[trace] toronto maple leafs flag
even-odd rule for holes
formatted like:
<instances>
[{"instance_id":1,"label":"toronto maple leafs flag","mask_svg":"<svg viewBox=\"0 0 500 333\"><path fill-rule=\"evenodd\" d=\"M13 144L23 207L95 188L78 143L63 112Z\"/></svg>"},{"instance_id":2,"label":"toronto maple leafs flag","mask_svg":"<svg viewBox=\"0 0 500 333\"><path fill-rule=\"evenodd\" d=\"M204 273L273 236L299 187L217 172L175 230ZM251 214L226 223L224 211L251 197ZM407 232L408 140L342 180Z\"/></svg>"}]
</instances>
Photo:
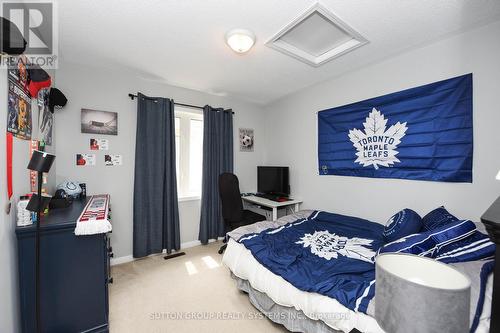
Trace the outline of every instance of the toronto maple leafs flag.
<instances>
[{"instance_id":1,"label":"toronto maple leafs flag","mask_svg":"<svg viewBox=\"0 0 500 333\"><path fill-rule=\"evenodd\" d=\"M472 113L472 73L457 77L331 109L318 112L318 154L320 175L334 175L458 182L472 182L473 138Z\"/></svg>"}]
</instances>

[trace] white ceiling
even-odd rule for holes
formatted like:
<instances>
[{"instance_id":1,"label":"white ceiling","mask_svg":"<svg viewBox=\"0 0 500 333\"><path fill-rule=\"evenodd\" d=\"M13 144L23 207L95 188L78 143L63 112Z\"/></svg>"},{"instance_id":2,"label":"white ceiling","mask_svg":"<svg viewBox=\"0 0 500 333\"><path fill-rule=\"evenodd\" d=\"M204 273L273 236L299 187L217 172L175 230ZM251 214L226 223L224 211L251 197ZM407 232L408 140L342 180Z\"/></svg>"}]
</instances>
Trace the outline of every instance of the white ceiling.
<instances>
[{"instance_id":1,"label":"white ceiling","mask_svg":"<svg viewBox=\"0 0 500 333\"><path fill-rule=\"evenodd\" d=\"M125 69L136 73L143 78L216 94L232 96L261 104L266 104L298 90L414 47L420 46L471 28L500 19L500 0L320 0L321 4L369 40L369 44L315 68L263 45L276 33L318 1L311 0L67 0L62 0L58 2L59 18L59 53L64 61L114 69ZM232 28L243 28L252 30L257 36L256 44L248 54L238 55L227 47L223 35Z\"/></svg>"}]
</instances>

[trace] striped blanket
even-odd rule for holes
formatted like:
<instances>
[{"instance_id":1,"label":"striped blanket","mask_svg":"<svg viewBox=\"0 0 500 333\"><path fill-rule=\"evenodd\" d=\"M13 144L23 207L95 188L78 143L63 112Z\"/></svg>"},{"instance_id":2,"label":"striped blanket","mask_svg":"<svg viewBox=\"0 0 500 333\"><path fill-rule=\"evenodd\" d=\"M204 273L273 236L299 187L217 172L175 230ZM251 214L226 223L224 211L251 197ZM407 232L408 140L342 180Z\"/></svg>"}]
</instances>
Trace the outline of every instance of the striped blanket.
<instances>
[{"instance_id":1,"label":"striped blanket","mask_svg":"<svg viewBox=\"0 0 500 333\"><path fill-rule=\"evenodd\" d=\"M109 203L110 197L107 193L102 195L95 195L90 198L77 221L75 231L74 230L75 235L90 235L110 232L112 230L112 226L108 219L109 213Z\"/></svg>"},{"instance_id":2,"label":"striped blanket","mask_svg":"<svg viewBox=\"0 0 500 333\"><path fill-rule=\"evenodd\" d=\"M410 235L387 244L380 248L378 252L383 253L391 252L394 253L406 253L433 258L444 263L452 263L470 261L484 259L491 259L494 257L495 245L489 240L488 236L476 230L476 225L472 222L468 220L464 220L448 224L430 231Z\"/></svg>"}]
</instances>

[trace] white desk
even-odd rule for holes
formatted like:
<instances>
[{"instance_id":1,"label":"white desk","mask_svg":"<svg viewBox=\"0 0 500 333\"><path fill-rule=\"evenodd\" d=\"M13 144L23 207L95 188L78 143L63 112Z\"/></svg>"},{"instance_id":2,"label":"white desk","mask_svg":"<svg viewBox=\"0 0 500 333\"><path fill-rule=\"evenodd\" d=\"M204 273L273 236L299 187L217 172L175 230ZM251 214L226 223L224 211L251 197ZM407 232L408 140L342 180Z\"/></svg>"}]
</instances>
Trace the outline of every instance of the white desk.
<instances>
[{"instance_id":1,"label":"white desk","mask_svg":"<svg viewBox=\"0 0 500 333\"><path fill-rule=\"evenodd\" d=\"M255 196L242 196L242 200L247 203L255 205L263 206L272 209L272 220L275 221L278 217L278 208L291 208L295 212L299 212L299 207L303 200L291 200L280 202L275 201Z\"/></svg>"}]
</instances>

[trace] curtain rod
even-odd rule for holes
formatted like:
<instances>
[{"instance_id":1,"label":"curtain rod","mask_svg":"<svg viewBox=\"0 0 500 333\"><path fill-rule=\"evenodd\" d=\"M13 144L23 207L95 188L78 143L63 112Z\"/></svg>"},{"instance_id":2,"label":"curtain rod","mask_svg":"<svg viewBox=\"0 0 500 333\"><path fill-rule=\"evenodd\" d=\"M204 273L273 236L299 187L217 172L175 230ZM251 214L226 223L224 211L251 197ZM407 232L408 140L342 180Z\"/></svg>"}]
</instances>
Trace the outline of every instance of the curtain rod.
<instances>
[{"instance_id":1,"label":"curtain rod","mask_svg":"<svg viewBox=\"0 0 500 333\"><path fill-rule=\"evenodd\" d=\"M175 105L192 108L199 109L203 110L205 108L201 106L191 105L192 104L178 103L174 102L174 106ZM133 100L138 97L137 95L130 93L127 95ZM234 114L234 111L231 110L230 112L233 114ZM230 111L228 110L223 110L226 111Z\"/></svg>"}]
</instances>

